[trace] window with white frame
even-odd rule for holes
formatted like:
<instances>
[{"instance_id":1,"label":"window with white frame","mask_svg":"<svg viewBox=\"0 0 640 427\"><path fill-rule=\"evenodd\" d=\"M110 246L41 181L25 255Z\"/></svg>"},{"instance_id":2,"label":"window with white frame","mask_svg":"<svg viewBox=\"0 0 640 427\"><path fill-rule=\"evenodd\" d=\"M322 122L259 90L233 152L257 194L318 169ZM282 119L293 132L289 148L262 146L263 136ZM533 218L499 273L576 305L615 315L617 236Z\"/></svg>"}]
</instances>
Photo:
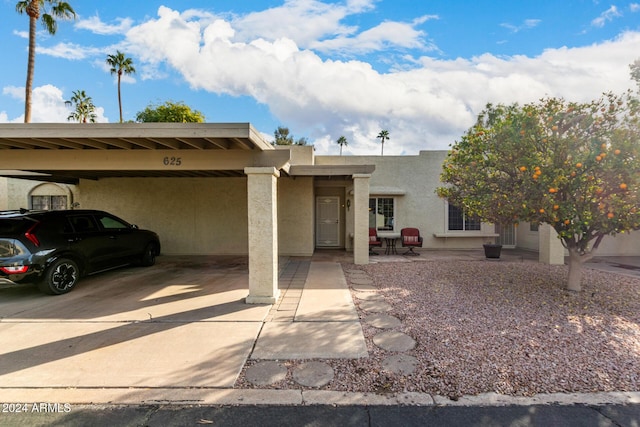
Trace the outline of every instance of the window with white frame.
<instances>
[{"instance_id":1,"label":"window with white frame","mask_svg":"<svg viewBox=\"0 0 640 427\"><path fill-rule=\"evenodd\" d=\"M388 197L373 197L369 199L369 227L373 227L380 231L394 231L395 205L394 198Z\"/></svg>"},{"instance_id":2,"label":"window with white frame","mask_svg":"<svg viewBox=\"0 0 640 427\"><path fill-rule=\"evenodd\" d=\"M31 195L31 209L36 210L62 210L67 209L67 195Z\"/></svg>"},{"instance_id":3,"label":"window with white frame","mask_svg":"<svg viewBox=\"0 0 640 427\"><path fill-rule=\"evenodd\" d=\"M479 231L481 228L481 222L479 218L475 216L467 215L464 210L455 206L451 204L448 204L448 231Z\"/></svg>"}]
</instances>

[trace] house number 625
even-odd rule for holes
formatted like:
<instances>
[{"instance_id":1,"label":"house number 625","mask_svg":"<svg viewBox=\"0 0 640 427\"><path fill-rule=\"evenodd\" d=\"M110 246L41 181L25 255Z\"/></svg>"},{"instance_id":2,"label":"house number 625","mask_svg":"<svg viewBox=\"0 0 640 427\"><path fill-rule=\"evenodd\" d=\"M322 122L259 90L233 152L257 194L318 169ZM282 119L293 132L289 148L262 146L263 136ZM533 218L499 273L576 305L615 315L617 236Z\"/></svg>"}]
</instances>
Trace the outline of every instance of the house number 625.
<instances>
[{"instance_id":1,"label":"house number 625","mask_svg":"<svg viewBox=\"0 0 640 427\"><path fill-rule=\"evenodd\" d=\"M182 162L182 161L181 157L164 157L163 162L164 165L167 166L180 166Z\"/></svg>"}]
</instances>

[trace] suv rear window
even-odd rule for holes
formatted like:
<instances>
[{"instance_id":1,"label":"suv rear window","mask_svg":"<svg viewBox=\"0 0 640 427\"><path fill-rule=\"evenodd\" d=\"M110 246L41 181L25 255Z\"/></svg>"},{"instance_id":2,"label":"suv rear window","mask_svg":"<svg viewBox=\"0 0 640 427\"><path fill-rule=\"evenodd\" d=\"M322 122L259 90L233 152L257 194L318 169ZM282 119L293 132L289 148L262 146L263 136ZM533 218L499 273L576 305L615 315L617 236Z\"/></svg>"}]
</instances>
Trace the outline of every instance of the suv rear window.
<instances>
[{"instance_id":1,"label":"suv rear window","mask_svg":"<svg viewBox=\"0 0 640 427\"><path fill-rule=\"evenodd\" d=\"M27 221L29 225L33 223L24 218L0 218L0 236L8 237L9 236L18 234L27 227Z\"/></svg>"}]
</instances>

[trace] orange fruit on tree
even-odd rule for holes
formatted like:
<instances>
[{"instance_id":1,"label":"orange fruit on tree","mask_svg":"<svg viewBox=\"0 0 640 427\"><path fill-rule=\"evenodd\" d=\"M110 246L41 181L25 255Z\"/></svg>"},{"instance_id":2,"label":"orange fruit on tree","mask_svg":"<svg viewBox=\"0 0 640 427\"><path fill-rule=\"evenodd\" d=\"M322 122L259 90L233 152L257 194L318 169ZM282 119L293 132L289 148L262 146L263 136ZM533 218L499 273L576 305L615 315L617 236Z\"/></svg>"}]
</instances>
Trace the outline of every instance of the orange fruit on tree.
<instances>
[{"instance_id":1,"label":"orange fruit on tree","mask_svg":"<svg viewBox=\"0 0 640 427\"><path fill-rule=\"evenodd\" d=\"M552 130L555 131L559 130L558 129L558 127L559 126L556 125L552 126Z\"/></svg>"},{"instance_id":2,"label":"orange fruit on tree","mask_svg":"<svg viewBox=\"0 0 640 427\"><path fill-rule=\"evenodd\" d=\"M569 225L570 223L570 219L569 221L568 219L564 221L565 226L566 225Z\"/></svg>"},{"instance_id":3,"label":"orange fruit on tree","mask_svg":"<svg viewBox=\"0 0 640 427\"><path fill-rule=\"evenodd\" d=\"M554 211L555 210L558 210L559 208L559 204L558 206L557 204L553 206Z\"/></svg>"},{"instance_id":4,"label":"orange fruit on tree","mask_svg":"<svg viewBox=\"0 0 640 427\"><path fill-rule=\"evenodd\" d=\"M572 171L570 175L571 177L575 177L576 176L576 172L574 171Z\"/></svg>"},{"instance_id":5,"label":"orange fruit on tree","mask_svg":"<svg viewBox=\"0 0 640 427\"><path fill-rule=\"evenodd\" d=\"M520 169L519 170L522 172L526 171L527 170L526 166L522 166L518 168Z\"/></svg>"},{"instance_id":6,"label":"orange fruit on tree","mask_svg":"<svg viewBox=\"0 0 640 427\"><path fill-rule=\"evenodd\" d=\"M544 212L545 214L545 211L542 207L540 210L539 208L539 213L543 214Z\"/></svg>"},{"instance_id":7,"label":"orange fruit on tree","mask_svg":"<svg viewBox=\"0 0 640 427\"><path fill-rule=\"evenodd\" d=\"M614 152L615 155L618 155L622 152L618 149L616 149Z\"/></svg>"},{"instance_id":8,"label":"orange fruit on tree","mask_svg":"<svg viewBox=\"0 0 640 427\"><path fill-rule=\"evenodd\" d=\"M627 189L627 184L623 183L622 182L619 186L619 188L623 190Z\"/></svg>"},{"instance_id":9,"label":"orange fruit on tree","mask_svg":"<svg viewBox=\"0 0 640 427\"><path fill-rule=\"evenodd\" d=\"M614 218L615 215L613 214L615 213L609 212L607 215L608 218L610 219Z\"/></svg>"},{"instance_id":10,"label":"orange fruit on tree","mask_svg":"<svg viewBox=\"0 0 640 427\"><path fill-rule=\"evenodd\" d=\"M596 161L600 162L602 159L602 157L600 156L596 156L595 159Z\"/></svg>"},{"instance_id":11,"label":"orange fruit on tree","mask_svg":"<svg viewBox=\"0 0 640 427\"><path fill-rule=\"evenodd\" d=\"M578 162L576 165L577 168L581 168L582 167L582 163Z\"/></svg>"},{"instance_id":12,"label":"orange fruit on tree","mask_svg":"<svg viewBox=\"0 0 640 427\"><path fill-rule=\"evenodd\" d=\"M556 193L557 191L557 189L553 188L549 188L549 193Z\"/></svg>"}]
</instances>

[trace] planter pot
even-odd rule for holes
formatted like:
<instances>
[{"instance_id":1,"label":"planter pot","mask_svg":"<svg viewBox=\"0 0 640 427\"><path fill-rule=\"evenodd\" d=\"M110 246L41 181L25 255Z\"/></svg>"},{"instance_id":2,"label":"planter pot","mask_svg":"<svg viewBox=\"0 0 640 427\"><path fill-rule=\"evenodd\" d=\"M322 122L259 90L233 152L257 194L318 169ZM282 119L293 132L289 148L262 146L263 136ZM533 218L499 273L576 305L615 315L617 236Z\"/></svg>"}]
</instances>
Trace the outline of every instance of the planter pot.
<instances>
[{"instance_id":1,"label":"planter pot","mask_svg":"<svg viewBox=\"0 0 640 427\"><path fill-rule=\"evenodd\" d=\"M500 257L502 245L498 244L484 244L483 246L485 253L486 258L497 259L501 258Z\"/></svg>"}]
</instances>

